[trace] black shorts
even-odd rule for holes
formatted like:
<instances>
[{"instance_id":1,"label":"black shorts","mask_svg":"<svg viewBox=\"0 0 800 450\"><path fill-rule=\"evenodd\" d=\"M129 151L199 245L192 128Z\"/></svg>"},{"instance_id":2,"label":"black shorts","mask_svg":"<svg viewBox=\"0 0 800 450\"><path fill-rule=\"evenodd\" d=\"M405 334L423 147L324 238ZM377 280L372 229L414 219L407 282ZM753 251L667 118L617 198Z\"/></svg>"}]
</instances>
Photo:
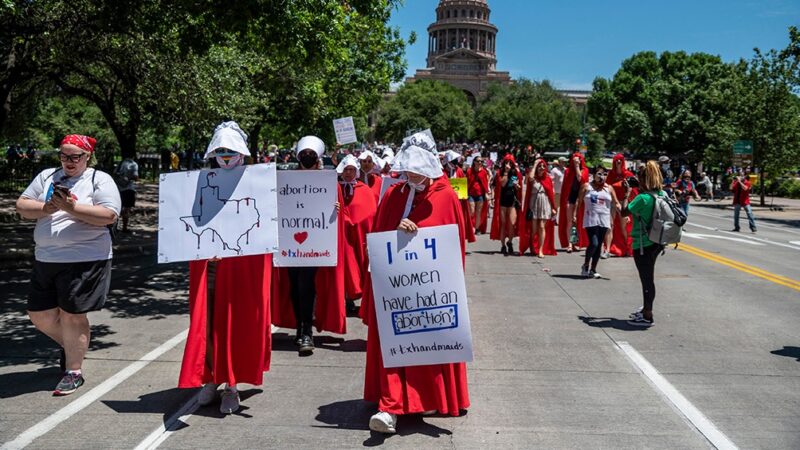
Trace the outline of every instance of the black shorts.
<instances>
[{"instance_id":1,"label":"black shorts","mask_svg":"<svg viewBox=\"0 0 800 450\"><path fill-rule=\"evenodd\" d=\"M100 310L105 303L111 280L111 259L106 260L70 263L51 263L35 261L31 281L31 290L27 310L32 311L43 311L58 307L68 313L77 314Z\"/></svg>"},{"instance_id":2,"label":"black shorts","mask_svg":"<svg viewBox=\"0 0 800 450\"><path fill-rule=\"evenodd\" d=\"M136 196L136 190L125 190L120 191L121 203L122 208L130 208L135 206Z\"/></svg>"}]
</instances>

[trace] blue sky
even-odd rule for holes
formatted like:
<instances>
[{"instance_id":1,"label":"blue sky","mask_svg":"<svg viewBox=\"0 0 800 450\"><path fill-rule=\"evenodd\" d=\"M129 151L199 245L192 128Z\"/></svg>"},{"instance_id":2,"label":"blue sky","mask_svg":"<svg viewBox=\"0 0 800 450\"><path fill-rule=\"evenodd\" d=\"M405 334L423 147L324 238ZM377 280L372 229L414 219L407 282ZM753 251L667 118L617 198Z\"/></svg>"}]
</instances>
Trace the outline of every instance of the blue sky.
<instances>
[{"instance_id":1,"label":"blue sky","mask_svg":"<svg viewBox=\"0 0 800 450\"><path fill-rule=\"evenodd\" d=\"M800 0L727 1L715 0L635 0L488 0L492 13L491 20L500 30L498 37L498 70L510 71L513 78L523 77L536 80L548 79L562 89L591 89L591 82L597 76L612 77L623 60L640 50L704 52L721 56L726 62L752 57L754 46L761 49L784 48L788 43L788 26L800 26ZM425 66L427 47L427 26L435 20L435 10L438 0L405 0L405 4L393 14L391 24L399 28L406 39L413 30L418 34L417 44L407 47L408 75Z\"/></svg>"}]
</instances>

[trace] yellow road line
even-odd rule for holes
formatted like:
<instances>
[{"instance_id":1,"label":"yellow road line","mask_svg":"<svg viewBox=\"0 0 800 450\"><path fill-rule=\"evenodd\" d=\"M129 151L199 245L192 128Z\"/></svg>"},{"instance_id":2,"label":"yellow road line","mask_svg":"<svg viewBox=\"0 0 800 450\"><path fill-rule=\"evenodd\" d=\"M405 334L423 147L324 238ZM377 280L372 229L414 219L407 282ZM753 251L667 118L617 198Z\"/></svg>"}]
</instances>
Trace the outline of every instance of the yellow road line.
<instances>
[{"instance_id":1,"label":"yellow road line","mask_svg":"<svg viewBox=\"0 0 800 450\"><path fill-rule=\"evenodd\" d=\"M681 243L677 248L695 255L732 268L744 272L767 280L772 282L795 290L800 291L800 281L795 280L768 272L722 256L705 251L687 244Z\"/></svg>"}]
</instances>

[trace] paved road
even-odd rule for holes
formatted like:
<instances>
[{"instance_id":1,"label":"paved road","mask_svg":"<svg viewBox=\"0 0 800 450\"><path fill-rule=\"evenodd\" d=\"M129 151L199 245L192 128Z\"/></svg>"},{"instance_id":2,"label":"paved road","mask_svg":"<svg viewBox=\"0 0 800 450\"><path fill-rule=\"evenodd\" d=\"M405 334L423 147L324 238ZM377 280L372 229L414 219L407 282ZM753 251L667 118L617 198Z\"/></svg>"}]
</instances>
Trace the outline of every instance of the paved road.
<instances>
[{"instance_id":1,"label":"paved road","mask_svg":"<svg viewBox=\"0 0 800 450\"><path fill-rule=\"evenodd\" d=\"M25 272L4 272L0 286L7 296L0 309L0 442L30 442L29 448L133 448L143 443L169 448L347 448L382 445L393 448L485 448L490 447L545 448L707 448L726 439L741 448L800 448L800 308L800 291L789 280L800 281L800 230L778 222L759 224L759 234L728 234L730 212L698 207L691 211L685 251L670 249L658 262L656 326L646 331L633 329L623 320L640 302L640 288L631 259L609 259L598 268L608 279L579 280L580 255L561 254L554 258L503 257L485 236L470 247L467 270L476 360L469 367L471 410L460 418L401 418L399 435L385 438L372 433L365 427L373 406L360 401L366 330L357 319L350 319L348 336L317 336L318 350L312 358L298 358L285 329L275 332L273 365L262 386L244 390L241 412L224 418L211 406L183 416L196 391L175 389L183 343L177 336L186 329L186 271L183 265L155 266L149 257L129 259L117 265L110 308L91 316L95 325L90 358L85 365L88 383L74 397L50 398L50 391L58 378L54 347L28 324L24 316ZM157 349L152 362L138 360ZM174 431L163 434L165 424Z\"/></svg>"}]
</instances>

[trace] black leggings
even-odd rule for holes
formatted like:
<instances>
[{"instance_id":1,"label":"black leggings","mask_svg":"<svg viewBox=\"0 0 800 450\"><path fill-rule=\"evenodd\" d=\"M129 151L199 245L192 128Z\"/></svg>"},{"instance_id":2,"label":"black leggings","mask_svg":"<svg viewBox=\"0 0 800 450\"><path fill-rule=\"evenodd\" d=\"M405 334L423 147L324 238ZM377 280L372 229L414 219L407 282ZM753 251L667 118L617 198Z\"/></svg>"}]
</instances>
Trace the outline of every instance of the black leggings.
<instances>
[{"instance_id":1,"label":"black leggings","mask_svg":"<svg viewBox=\"0 0 800 450\"><path fill-rule=\"evenodd\" d=\"M314 312L316 292L315 281L317 267L291 267L287 269L290 283L290 294L293 308L298 329L302 328L303 332L310 335L311 331Z\"/></svg>"},{"instance_id":2,"label":"black leggings","mask_svg":"<svg viewBox=\"0 0 800 450\"><path fill-rule=\"evenodd\" d=\"M641 249L633 250L633 256L642 286L643 298L643 309L647 311L652 311L656 290L654 282L654 270L657 257L664 250L662 245L652 244Z\"/></svg>"},{"instance_id":3,"label":"black leggings","mask_svg":"<svg viewBox=\"0 0 800 450\"><path fill-rule=\"evenodd\" d=\"M593 226L591 227L586 227L585 230L589 241L589 245L586 251L584 265L588 267L591 259L591 269L595 270L601 255L602 247L608 228L599 226Z\"/></svg>"}]
</instances>

